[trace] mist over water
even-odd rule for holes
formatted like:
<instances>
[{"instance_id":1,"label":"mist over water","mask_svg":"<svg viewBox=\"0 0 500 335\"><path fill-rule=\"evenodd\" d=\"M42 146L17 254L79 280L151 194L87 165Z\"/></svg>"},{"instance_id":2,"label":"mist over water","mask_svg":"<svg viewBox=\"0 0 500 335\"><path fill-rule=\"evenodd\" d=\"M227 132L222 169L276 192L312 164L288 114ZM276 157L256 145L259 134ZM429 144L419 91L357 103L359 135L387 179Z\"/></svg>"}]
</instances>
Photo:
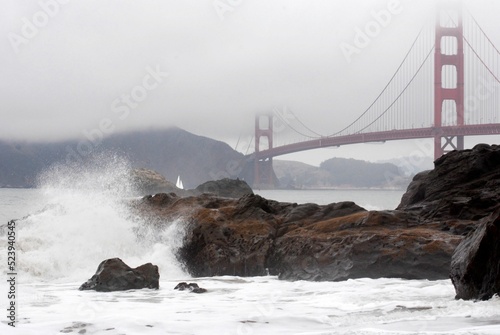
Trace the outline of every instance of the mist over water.
<instances>
[{"instance_id":1,"label":"mist over water","mask_svg":"<svg viewBox=\"0 0 500 335\"><path fill-rule=\"evenodd\" d=\"M72 281L85 281L93 275L99 263L105 259L118 257L132 267L150 262L159 266L161 278L186 277L174 254L183 241L183 222L164 222L164 229L152 231L141 219L131 213L128 204L134 193L134 186L128 176L131 166L125 158L109 153L101 153L80 164L66 164L54 166L42 174L39 179L39 185L42 195L43 209L17 221L18 270L22 275L23 280Z\"/></svg>"}]
</instances>

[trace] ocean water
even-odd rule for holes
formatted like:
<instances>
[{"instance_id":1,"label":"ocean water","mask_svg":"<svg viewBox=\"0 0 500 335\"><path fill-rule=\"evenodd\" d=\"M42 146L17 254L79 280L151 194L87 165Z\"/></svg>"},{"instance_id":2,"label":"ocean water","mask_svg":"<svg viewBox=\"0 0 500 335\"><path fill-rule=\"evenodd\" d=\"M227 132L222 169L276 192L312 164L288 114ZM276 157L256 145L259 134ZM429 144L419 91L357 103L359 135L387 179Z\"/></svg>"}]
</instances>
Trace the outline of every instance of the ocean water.
<instances>
[{"instance_id":1,"label":"ocean water","mask_svg":"<svg viewBox=\"0 0 500 335\"><path fill-rule=\"evenodd\" d=\"M176 259L175 253L182 241L185 223L181 221L166 222L163 231L146 231L141 220L130 213L125 204L134 188L126 179L127 161L114 157L102 157L91 164L84 166L58 166L40 177L40 188L31 190L0 189L0 268L2 272L0 287L0 334L253 334L500 334L500 298L479 302L455 300L453 286L449 280L362 279L334 282L281 281L272 276L246 278L234 277L191 278ZM80 285L93 275L100 261L113 257L119 257L132 267L151 261L160 268L160 289L102 293L77 290ZM263 196L283 201L324 203L351 200L368 209L395 208L403 192L391 191L258 191ZM6 223L11 219L16 219L16 274L15 299L9 299L7 256L8 243ZM172 290L179 281L195 282L209 291L205 295ZM8 311L11 301L16 303L16 327L9 326Z\"/></svg>"}]
</instances>

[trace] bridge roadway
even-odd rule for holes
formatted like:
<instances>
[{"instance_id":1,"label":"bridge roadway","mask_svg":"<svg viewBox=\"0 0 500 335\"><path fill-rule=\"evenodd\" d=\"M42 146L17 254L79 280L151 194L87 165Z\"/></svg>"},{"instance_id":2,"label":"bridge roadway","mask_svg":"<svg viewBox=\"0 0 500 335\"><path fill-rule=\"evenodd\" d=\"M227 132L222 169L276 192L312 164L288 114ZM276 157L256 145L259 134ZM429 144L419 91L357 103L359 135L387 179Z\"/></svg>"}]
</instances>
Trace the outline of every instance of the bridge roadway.
<instances>
[{"instance_id":1,"label":"bridge roadway","mask_svg":"<svg viewBox=\"0 0 500 335\"><path fill-rule=\"evenodd\" d=\"M312 140L290 144L260 151L251 155L249 155L260 160L302 151L337 146L374 142L382 142L396 140L427 138L434 138L435 135L444 136L474 136L500 134L500 123L486 124L455 126L449 126L437 128L432 127L426 128L408 129L356 134L330 137L324 137Z\"/></svg>"}]
</instances>

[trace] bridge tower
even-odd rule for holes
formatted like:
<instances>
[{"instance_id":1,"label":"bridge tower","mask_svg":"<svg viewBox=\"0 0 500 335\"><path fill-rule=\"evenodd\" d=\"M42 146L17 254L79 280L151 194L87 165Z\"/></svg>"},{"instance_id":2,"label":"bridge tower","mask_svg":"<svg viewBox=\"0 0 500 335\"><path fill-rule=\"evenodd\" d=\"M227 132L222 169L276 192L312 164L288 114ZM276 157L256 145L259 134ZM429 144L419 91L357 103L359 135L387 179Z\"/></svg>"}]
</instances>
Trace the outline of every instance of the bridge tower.
<instances>
[{"instance_id":1,"label":"bridge tower","mask_svg":"<svg viewBox=\"0 0 500 335\"><path fill-rule=\"evenodd\" d=\"M254 170L254 179L253 186L256 188L274 188L274 173L272 163L272 158L262 159L258 158L258 154L261 150L261 140L266 138L267 146L262 150L273 149L273 114L257 114L255 118L255 147Z\"/></svg>"},{"instance_id":2,"label":"bridge tower","mask_svg":"<svg viewBox=\"0 0 500 335\"><path fill-rule=\"evenodd\" d=\"M434 142L434 159L441 157L445 153L454 150L464 150L464 136L442 136L441 128L443 125L443 112L449 115L456 113L456 126L464 126L464 67L462 5L461 0L457 1L447 1L438 1L437 8L435 35L434 104L434 125L435 129ZM451 24L445 24L445 22L451 22Z\"/></svg>"}]
</instances>

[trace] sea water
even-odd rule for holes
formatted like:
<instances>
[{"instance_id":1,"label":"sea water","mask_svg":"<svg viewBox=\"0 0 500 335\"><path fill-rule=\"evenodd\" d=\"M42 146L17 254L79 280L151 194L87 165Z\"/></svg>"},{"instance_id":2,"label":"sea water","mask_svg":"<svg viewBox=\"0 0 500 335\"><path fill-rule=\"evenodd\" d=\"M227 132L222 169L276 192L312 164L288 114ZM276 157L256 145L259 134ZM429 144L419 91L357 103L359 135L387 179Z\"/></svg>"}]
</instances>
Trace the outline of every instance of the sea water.
<instances>
[{"instance_id":1,"label":"sea water","mask_svg":"<svg viewBox=\"0 0 500 335\"><path fill-rule=\"evenodd\" d=\"M0 267L2 274L0 289L0 334L276 334L500 334L500 297L484 302L455 300L453 286L449 280L438 281L391 279L361 279L333 282L280 281L273 276L243 278L230 276L203 278L190 278L174 255L182 242L185 226L183 221L165 222L162 230L148 231L141 219L132 214L125 203L133 196L133 186L126 177L129 166L126 160L111 155L95 160L90 164L55 167L41 176L38 189L0 189ZM151 261L160 268L160 290L147 289L105 293L78 290L79 286L94 274L99 262L110 257L119 257L132 267ZM351 200L368 209L391 209L399 202L402 191L322 190L318 191L258 191L261 195L281 201L324 203ZM9 290L7 221L16 218L16 283L14 300L8 297ZM172 289L181 281L195 282L209 291L201 295ZM11 301L16 302L15 327L9 326L8 311Z\"/></svg>"}]
</instances>

